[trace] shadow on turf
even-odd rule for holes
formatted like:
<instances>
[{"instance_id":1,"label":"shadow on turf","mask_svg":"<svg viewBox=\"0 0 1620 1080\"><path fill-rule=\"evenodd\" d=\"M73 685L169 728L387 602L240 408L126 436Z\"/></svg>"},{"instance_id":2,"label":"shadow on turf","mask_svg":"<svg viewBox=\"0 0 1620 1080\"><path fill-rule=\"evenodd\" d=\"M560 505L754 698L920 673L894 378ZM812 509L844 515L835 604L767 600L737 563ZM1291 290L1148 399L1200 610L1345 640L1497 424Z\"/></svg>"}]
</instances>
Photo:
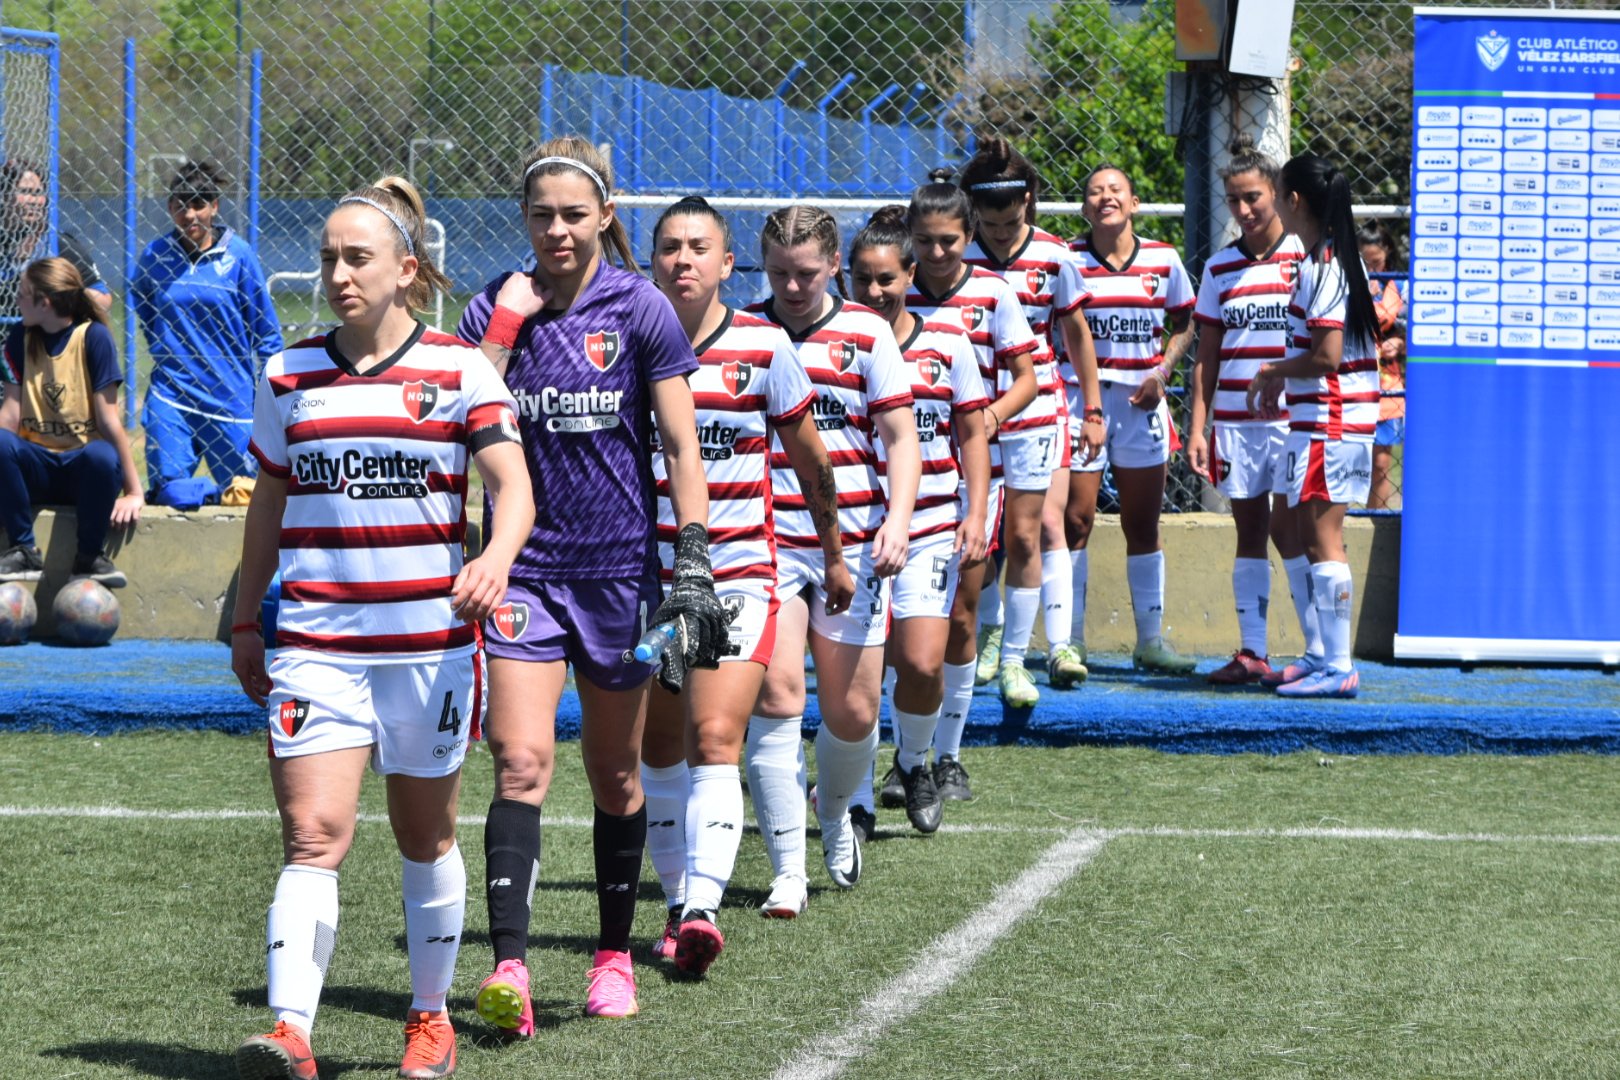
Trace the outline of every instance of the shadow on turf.
<instances>
[{"instance_id":1,"label":"shadow on turf","mask_svg":"<svg viewBox=\"0 0 1620 1080\"><path fill-rule=\"evenodd\" d=\"M355 986L326 986L321 990L322 1009L338 1009L403 1024L410 1001L408 993ZM451 995L447 1001L447 1007L456 1023L458 1036L463 1042L485 1048L505 1045L510 1039L477 1019L474 997ZM581 1002L569 999L534 998L533 1003L537 1030L552 1029L581 1016ZM239 1006L261 1010L268 1009L267 987L259 987L234 990L233 997ZM322 1074L328 1070L324 1057L319 1063ZM231 1073L211 1073L206 1075L227 1076ZM534 944L542 944L545 939L535 938Z\"/></svg>"},{"instance_id":2,"label":"shadow on turf","mask_svg":"<svg viewBox=\"0 0 1620 1080\"><path fill-rule=\"evenodd\" d=\"M148 1076L180 1080L218 1080L236 1075L234 1051L223 1052L178 1046L171 1043L159 1044L117 1040L111 1040L48 1048L41 1053L43 1057L72 1058L86 1062L126 1068ZM322 1076L327 1079L352 1072L374 1073L382 1068L395 1069L395 1063L347 1061L322 1055L318 1057L318 1066Z\"/></svg>"}]
</instances>

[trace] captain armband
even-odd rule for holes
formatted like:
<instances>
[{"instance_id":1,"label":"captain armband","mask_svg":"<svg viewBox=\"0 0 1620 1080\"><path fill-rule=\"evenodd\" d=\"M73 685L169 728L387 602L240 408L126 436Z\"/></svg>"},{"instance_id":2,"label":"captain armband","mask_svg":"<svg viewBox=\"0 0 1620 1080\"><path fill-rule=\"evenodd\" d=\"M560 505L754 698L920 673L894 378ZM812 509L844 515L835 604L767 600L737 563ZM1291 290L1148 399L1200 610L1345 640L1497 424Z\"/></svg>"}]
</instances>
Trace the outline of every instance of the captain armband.
<instances>
[{"instance_id":1,"label":"captain armband","mask_svg":"<svg viewBox=\"0 0 1620 1080\"><path fill-rule=\"evenodd\" d=\"M475 454L489 446L502 443L522 444L521 434L515 416L509 408L503 405L488 409L480 410L477 418L469 421L468 447Z\"/></svg>"}]
</instances>

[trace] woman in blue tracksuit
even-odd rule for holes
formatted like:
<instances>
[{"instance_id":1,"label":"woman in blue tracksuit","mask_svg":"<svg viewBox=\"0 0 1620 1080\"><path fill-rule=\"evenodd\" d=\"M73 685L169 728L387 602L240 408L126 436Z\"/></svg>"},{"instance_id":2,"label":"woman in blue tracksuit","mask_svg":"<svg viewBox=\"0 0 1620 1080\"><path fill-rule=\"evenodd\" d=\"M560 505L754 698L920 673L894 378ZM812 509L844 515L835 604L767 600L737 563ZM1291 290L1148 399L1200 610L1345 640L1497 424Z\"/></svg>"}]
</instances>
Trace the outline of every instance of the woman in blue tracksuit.
<instances>
[{"instance_id":1,"label":"woman in blue tracksuit","mask_svg":"<svg viewBox=\"0 0 1620 1080\"><path fill-rule=\"evenodd\" d=\"M142 328L153 363L143 417L149 487L161 503L165 484L193 476L200 458L206 458L210 476L223 487L235 475L256 476L256 466L248 450L256 376L265 359L283 350L282 337L262 268L249 244L217 220L223 175L214 165L187 161L170 182L168 208L175 230L149 243L138 262L133 288L136 316Z\"/></svg>"}]
</instances>

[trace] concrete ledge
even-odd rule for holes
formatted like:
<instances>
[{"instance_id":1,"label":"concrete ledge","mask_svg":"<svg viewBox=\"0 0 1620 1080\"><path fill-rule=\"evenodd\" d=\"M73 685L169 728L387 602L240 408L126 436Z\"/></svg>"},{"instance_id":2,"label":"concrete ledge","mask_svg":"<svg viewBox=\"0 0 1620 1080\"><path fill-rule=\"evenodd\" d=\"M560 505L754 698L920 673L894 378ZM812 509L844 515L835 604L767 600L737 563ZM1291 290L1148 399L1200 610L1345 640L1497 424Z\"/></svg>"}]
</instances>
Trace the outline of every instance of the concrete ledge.
<instances>
[{"instance_id":1,"label":"concrete ledge","mask_svg":"<svg viewBox=\"0 0 1620 1080\"><path fill-rule=\"evenodd\" d=\"M129 578L129 586L117 592L123 608L121 637L227 640L243 535L244 509L209 508L187 513L148 507L132 534L112 540L110 554ZM1229 516L1199 513L1166 515L1161 523L1167 560L1166 631L1181 651L1208 655L1228 653L1237 647L1238 633L1231 592L1231 569L1236 537ZM1346 541L1355 584L1356 655L1377 659L1392 657L1399 575L1400 518L1352 518L1346 524ZM1135 643L1134 621L1124 571L1124 544L1116 516L1100 515L1091 538L1087 644L1100 651L1128 651ZM50 601L66 580L75 548L73 511L46 509L37 516L36 531L48 568L36 591L41 613L37 637L51 634ZM1279 655L1295 655L1302 645L1283 569L1273 552L1271 649Z\"/></svg>"}]
</instances>

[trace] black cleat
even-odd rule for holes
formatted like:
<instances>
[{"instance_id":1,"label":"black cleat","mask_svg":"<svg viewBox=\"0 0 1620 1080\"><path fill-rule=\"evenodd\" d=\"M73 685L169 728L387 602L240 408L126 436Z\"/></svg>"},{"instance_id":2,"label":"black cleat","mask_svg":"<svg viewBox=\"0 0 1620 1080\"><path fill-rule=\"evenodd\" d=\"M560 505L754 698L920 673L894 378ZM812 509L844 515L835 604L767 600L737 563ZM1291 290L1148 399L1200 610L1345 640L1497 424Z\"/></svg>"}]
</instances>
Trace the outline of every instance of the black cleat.
<instances>
[{"instance_id":1,"label":"black cleat","mask_svg":"<svg viewBox=\"0 0 1620 1080\"><path fill-rule=\"evenodd\" d=\"M852 804L849 809L851 824L860 840L864 842L870 841L876 829L876 820L874 812L862 806Z\"/></svg>"},{"instance_id":2,"label":"black cleat","mask_svg":"<svg viewBox=\"0 0 1620 1080\"><path fill-rule=\"evenodd\" d=\"M886 808L895 809L905 805L906 795L898 763L898 751L896 751L895 758L889 769L883 777L878 797L880 805Z\"/></svg>"},{"instance_id":3,"label":"black cleat","mask_svg":"<svg viewBox=\"0 0 1620 1080\"><path fill-rule=\"evenodd\" d=\"M931 834L938 830L942 821L943 811L943 802L932 774L926 764L920 764L903 773L906 813L911 824L920 833Z\"/></svg>"},{"instance_id":4,"label":"black cleat","mask_svg":"<svg viewBox=\"0 0 1620 1080\"><path fill-rule=\"evenodd\" d=\"M940 800L973 801L974 795L970 787L968 773L954 756L947 755L938 759L933 766L933 778Z\"/></svg>"}]
</instances>

